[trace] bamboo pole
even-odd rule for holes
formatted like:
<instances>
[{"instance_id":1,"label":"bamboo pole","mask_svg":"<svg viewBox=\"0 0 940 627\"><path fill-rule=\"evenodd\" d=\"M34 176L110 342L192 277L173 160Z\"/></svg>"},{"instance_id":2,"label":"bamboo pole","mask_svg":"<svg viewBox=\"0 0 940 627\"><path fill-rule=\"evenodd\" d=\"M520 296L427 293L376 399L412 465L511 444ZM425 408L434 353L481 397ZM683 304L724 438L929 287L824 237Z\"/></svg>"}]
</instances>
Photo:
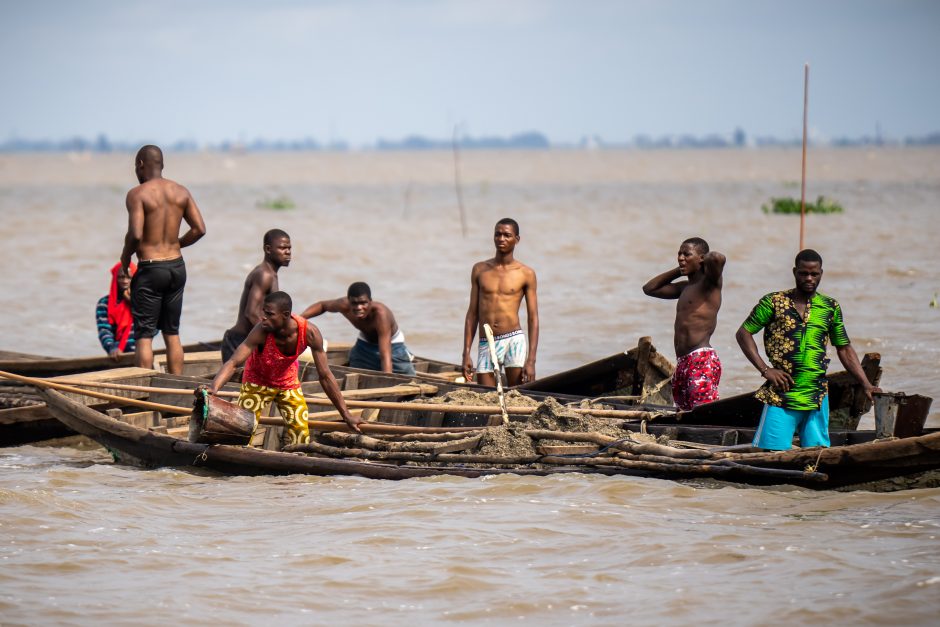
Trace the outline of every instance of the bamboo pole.
<instances>
[{"instance_id":1,"label":"bamboo pole","mask_svg":"<svg viewBox=\"0 0 940 627\"><path fill-rule=\"evenodd\" d=\"M809 70L809 65L807 62L804 67L804 97L803 120L802 151L801 201L800 234L800 251L804 250L805 216L805 204L806 170L807 140L808 118L808 92Z\"/></svg>"},{"instance_id":2,"label":"bamboo pole","mask_svg":"<svg viewBox=\"0 0 940 627\"><path fill-rule=\"evenodd\" d=\"M502 419L502 424L509 424L509 417L506 408L506 404L502 384L502 379L495 342L492 330L488 323L484 323L483 327L488 345L490 357L493 366L499 403L501 409Z\"/></svg>"},{"instance_id":3,"label":"bamboo pole","mask_svg":"<svg viewBox=\"0 0 940 627\"><path fill-rule=\"evenodd\" d=\"M350 398L374 396L403 396L423 394L435 394L438 390L437 386L429 384L403 384L389 387L377 388L366 388L342 391L343 398ZM132 391L154 394L161 394L185 396L192 396L195 390L182 388L168 388L101 382L60 380L55 383L77 386ZM220 391L215 395L221 398L237 398L241 393L232 391ZM309 402L316 399L327 399L323 392L305 396L305 400Z\"/></svg>"},{"instance_id":4,"label":"bamboo pole","mask_svg":"<svg viewBox=\"0 0 940 627\"><path fill-rule=\"evenodd\" d=\"M164 413L191 414L191 409L157 403L86 390L71 386L42 379L22 376L0 370L0 377L25 382L37 387L48 388L79 395L82 395L109 401L122 403L146 409L164 412Z\"/></svg>"}]
</instances>

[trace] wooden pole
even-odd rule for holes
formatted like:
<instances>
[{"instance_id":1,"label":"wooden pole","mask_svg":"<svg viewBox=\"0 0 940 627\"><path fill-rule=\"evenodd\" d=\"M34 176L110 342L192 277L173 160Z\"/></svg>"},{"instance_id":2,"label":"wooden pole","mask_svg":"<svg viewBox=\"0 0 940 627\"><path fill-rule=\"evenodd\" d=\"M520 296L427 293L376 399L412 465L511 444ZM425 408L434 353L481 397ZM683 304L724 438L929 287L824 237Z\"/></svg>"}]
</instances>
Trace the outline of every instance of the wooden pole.
<instances>
[{"instance_id":1,"label":"wooden pole","mask_svg":"<svg viewBox=\"0 0 940 627\"><path fill-rule=\"evenodd\" d=\"M502 380L494 336L491 328L488 323L484 323L483 327L488 345L490 357L493 366L499 403L501 409L503 425L509 424L509 418L506 409L506 403L503 391Z\"/></svg>"},{"instance_id":2,"label":"wooden pole","mask_svg":"<svg viewBox=\"0 0 940 627\"><path fill-rule=\"evenodd\" d=\"M805 205L806 171L807 140L808 118L808 92L809 70L809 64L806 63L804 69L804 96L803 119L802 152L801 198L800 237L799 251L804 250L805 234Z\"/></svg>"},{"instance_id":3,"label":"wooden pole","mask_svg":"<svg viewBox=\"0 0 940 627\"><path fill-rule=\"evenodd\" d=\"M455 181L455 186L460 216L462 236L465 238L467 237L467 226L462 192L462 188L460 174L460 160L459 155L458 132L459 125L455 124L454 128L452 145L453 149Z\"/></svg>"}]
</instances>

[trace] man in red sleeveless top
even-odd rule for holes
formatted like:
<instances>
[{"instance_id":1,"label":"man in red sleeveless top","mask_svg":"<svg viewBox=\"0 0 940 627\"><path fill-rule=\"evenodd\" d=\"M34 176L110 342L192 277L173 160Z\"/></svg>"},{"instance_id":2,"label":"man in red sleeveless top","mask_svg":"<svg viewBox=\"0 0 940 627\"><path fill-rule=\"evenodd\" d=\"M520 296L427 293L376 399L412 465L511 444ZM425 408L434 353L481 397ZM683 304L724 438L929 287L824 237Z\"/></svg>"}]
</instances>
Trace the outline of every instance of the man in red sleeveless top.
<instances>
[{"instance_id":1,"label":"man in red sleeveless top","mask_svg":"<svg viewBox=\"0 0 940 627\"><path fill-rule=\"evenodd\" d=\"M209 393L214 395L232 376L236 368L245 362L238 405L254 412L257 419L273 400L287 424L283 442L284 446L309 442L308 411L298 377L298 359L307 347L311 348L320 383L325 393L348 425L358 432L361 420L350 415L336 381L329 368L321 334L316 326L301 317L291 313L292 301L288 294L278 291L265 297L262 309L262 318L219 371L212 382Z\"/></svg>"}]
</instances>

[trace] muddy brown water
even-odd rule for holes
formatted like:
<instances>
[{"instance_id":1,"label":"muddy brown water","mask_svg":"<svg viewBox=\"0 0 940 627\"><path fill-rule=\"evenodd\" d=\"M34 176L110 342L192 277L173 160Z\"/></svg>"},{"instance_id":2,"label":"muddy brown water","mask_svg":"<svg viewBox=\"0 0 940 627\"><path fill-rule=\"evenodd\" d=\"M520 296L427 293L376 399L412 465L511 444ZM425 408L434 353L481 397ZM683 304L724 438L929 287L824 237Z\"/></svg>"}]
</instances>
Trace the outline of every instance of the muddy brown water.
<instances>
[{"instance_id":1,"label":"muddy brown water","mask_svg":"<svg viewBox=\"0 0 940 627\"><path fill-rule=\"evenodd\" d=\"M0 450L0 616L2 624L270 624L414 624L441 623L504 624L522 619L549 624L763 624L934 623L940 606L940 488L895 492L812 492L791 487L743 488L711 481L682 482L595 476L442 478L387 482L347 477L222 478L171 469L148 471L114 465L99 447L29 446ZM295 257L280 279L299 307L340 295L351 281L365 280L394 311L413 352L450 361L459 360L471 264L492 254L492 225L507 214L523 227L517 256L537 270L542 333L537 370L545 375L631 347L646 334L670 357L673 303L646 298L639 288L649 277L672 266L680 240L698 234L728 256L723 304L714 341L724 363L723 395L746 391L761 381L736 348L732 334L761 294L790 286L799 222L788 216L764 216L759 207L772 196L799 194L800 151L533 152L466 152L462 156L468 235L461 237L450 153L248 154L167 155L167 175L189 186L205 214L209 234L186 254L189 277L183 316L183 341L218 338L232 322L244 274L260 260L260 235L274 226L292 233ZM940 288L938 205L940 201L940 150L811 150L809 196L828 195L845 204L845 214L809 217L806 241L826 258L822 290L842 302L848 331L859 352L882 352L885 388L940 397L940 309L928 306ZM0 155L2 349L61 355L95 354L94 305L105 292L126 225L123 197L133 178L130 155ZM336 317L315 320L330 341L349 342L356 336L346 322ZM294 201L291 210L266 209L264 203L282 196ZM929 421L940 427L940 404Z\"/></svg>"}]
</instances>

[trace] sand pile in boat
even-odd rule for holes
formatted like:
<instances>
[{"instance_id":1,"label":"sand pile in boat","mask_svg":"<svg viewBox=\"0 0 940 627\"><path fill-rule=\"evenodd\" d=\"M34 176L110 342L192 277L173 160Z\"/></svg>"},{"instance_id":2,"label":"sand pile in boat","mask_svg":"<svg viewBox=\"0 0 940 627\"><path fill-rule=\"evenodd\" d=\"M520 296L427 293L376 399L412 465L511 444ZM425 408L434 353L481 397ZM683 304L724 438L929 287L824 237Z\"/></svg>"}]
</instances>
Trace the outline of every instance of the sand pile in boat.
<instances>
[{"instance_id":1,"label":"sand pile in boat","mask_svg":"<svg viewBox=\"0 0 940 627\"><path fill-rule=\"evenodd\" d=\"M457 389L440 396L422 399L422 402L434 404L473 405L479 406L484 405L499 405L499 395L496 391L486 392L475 392L471 390ZM507 407L530 407L534 408L539 405L539 401L533 398L524 395L515 389L504 393Z\"/></svg>"},{"instance_id":2,"label":"sand pile in boat","mask_svg":"<svg viewBox=\"0 0 940 627\"><path fill-rule=\"evenodd\" d=\"M525 421L513 421L506 425L488 427L475 453L503 457L525 457L537 455L536 442L524 432L528 430L543 430L577 432L594 432L617 438L654 438L624 431L621 426L621 421L605 418L597 418L577 413L559 403L553 398L549 397L537 406L533 414ZM563 441L541 440L542 444L568 444Z\"/></svg>"}]
</instances>

